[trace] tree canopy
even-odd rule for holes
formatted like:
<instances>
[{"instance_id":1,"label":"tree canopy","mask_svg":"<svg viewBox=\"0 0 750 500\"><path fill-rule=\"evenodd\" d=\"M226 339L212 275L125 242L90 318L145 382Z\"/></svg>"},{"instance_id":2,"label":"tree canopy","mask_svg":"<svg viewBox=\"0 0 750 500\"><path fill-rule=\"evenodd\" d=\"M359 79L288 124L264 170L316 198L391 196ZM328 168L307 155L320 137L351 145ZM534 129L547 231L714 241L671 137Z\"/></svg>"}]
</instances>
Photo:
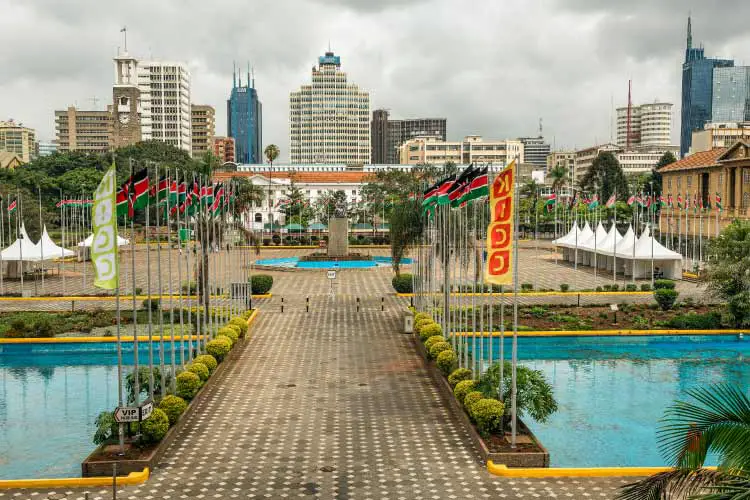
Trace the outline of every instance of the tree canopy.
<instances>
[{"instance_id":1,"label":"tree canopy","mask_svg":"<svg viewBox=\"0 0 750 500\"><path fill-rule=\"evenodd\" d=\"M627 196L629 192L627 180L623 171L615 155L610 152L601 152L594 160L590 168L584 175L580 182L580 186L583 191L595 194L599 194L602 200L607 200L612 194L616 192L619 199Z\"/></svg>"}]
</instances>

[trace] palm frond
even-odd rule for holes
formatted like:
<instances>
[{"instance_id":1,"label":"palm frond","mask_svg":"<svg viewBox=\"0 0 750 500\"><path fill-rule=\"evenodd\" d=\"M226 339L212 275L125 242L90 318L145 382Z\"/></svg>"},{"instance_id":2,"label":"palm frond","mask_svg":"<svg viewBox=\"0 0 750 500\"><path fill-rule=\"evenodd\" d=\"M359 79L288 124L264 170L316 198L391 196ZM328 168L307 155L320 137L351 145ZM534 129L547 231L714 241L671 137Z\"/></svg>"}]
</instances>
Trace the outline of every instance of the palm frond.
<instances>
[{"instance_id":1,"label":"palm frond","mask_svg":"<svg viewBox=\"0 0 750 500\"><path fill-rule=\"evenodd\" d=\"M617 497L618 500L684 500L690 498L694 495L704 492L710 487L720 483L725 476L723 472L699 468L691 470L685 469L676 469L652 475L637 482L623 486Z\"/></svg>"}]
</instances>

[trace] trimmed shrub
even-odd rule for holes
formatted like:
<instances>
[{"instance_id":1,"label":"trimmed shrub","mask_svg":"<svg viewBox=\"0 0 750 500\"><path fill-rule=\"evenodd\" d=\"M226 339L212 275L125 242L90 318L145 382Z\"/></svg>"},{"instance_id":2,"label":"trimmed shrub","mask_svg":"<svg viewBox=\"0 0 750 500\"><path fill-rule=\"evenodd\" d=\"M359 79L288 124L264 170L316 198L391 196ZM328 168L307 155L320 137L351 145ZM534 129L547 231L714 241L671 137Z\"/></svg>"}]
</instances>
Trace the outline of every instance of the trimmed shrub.
<instances>
[{"instance_id":1,"label":"trimmed shrub","mask_svg":"<svg viewBox=\"0 0 750 500\"><path fill-rule=\"evenodd\" d=\"M181 285L181 289L183 294L186 294L195 295L197 290L197 286L196 282L192 281L188 281L190 282L183 282Z\"/></svg>"},{"instance_id":2,"label":"trimmed shrub","mask_svg":"<svg viewBox=\"0 0 750 500\"><path fill-rule=\"evenodd\" d=\"M223 360L226 355L228 354L231 349L231 344L229 339L225 337L218 337L206 343L206 351L219 362Z\"/></svg>"},{"instance_id":3,"label":"trimmed shrub","mask_svg":"<svg viewBox=\"0 0 750 500\"><path fill-rule=\"evenodd\" d=\"M569 291L569 284L568 284L562 283L564 284L560 284L560 290L561 292L565 292Z\"/></svg>"},{"instance_id":4,"label":"trimmed shrub","mask_svg":"<svg viewBox=\"0 0 750 500\"><path fill-rule=\"evenodd\" d=\"M435 323L431 319L425 318L419 320L414 323L414 330L417 334L421 334L421 330L424 326Z\"/></svg>"},{"instance_id":5,"label":"trimmed shrub","mask_svg":"<svg viewBox=\"0 0 750 500\"><path fill-rule=\"evenodd\" d=\"M432 346L433 345L438 342L442 342L446 340L445 339L442 335L435 335L431 337L430 337L424 342L424 346L427 351L429 351Z\"/></svg>"},{"instance_id":6,"label":"trimmed shrub","mask_svg":"<svg viewBox=\"0 0 750 500\"><path fill-rule=\"evenodd\" d=\"M464 399L463 405L469 415L473 419L472 412L472 408L475 403L485 398L481 391L472 391L467 394Z\"/></svg>"},{"instance_id":7,"label":"trimmed shrub","mask_svg":"<svg viewBox=\"0 0 750 500\"><path fill-rule=\"evenodd\" d=\"M419 334L421 339L424 341L433 336L438 335L442 335L442 330L441 326L436 323L430 323L420 328Z\"/></svg>"},{"instance_id":8,"label":"trimmed shrub","mask_svg":"<svg viewBox=\"0 0 750 500\"><path fill-rule=\"evenodd\" d=\"M444 351L453 349L450 343L444 341L442 342L438 342L433 344L431 348L428 351L430 359L436 359L439 354Z\"/></svg>"},{"instance_id":9,"label":"trimmed shrub","mask_svg":"<svg viewBox=\"0 0 750 500\"><path fill-rule=\"evenodd\" d=\"M235 329L226 326L218 329L216 338L223 336L228 338L231 342L232 347L238 340L240 336Z\"/></svg>"},{"instance_id":10,"label":"trimmed shrub","mask_svg":"<svg viewBox=\"0 0 750 500\"><path fill-rule=\"evenodd\" d=\"M502 428L502 422L504 411L504 404L495 399L481 399L472 404L472 409L471 413L480 434L486 436L500 432Z\"/></svg>"},{"instance_id":11,"label":"trimmed shrub","mask_svg":"<svg viewBox=\"0 0 750 500\"><path fill-rule=\"evenodd\" d=\"M436 362L437 366L446 377L457 368L457 356L455 352L451 349L447 350L444 350L438 354Z\"/></svg>"},{"instance_id":12,"label":"trimmed shrub","mask_svg":"<svg viewBox=\"0 0 750 500\"><path fill-rule=\"evenodd\" d=\"M187 370L196 374L200 378L201 382L205 382L209 377L209 372L208 367L201 363L192 363L187 366Z\"/></svg>"},{"instance_id":13,"label":"trimmed shrub","mask_svg":"<svg viewBox=\"0 0 750 500\"><path fill-rule=\"evenodd\" d=\"M620 288L618 284L612 284L610 288L611 291L615 292L619 291L619 287Z\"/></svg>"},{"instance_id":14,"label":"trimmed shrub","mask_svg":"<svg viewBox=\"0 0 750 500\"><path fill-rule=\"evenodd\" d=\"M166 413L161 408L154 408L154 409L150 416L140 424L141 439L140 439L141 443L148 444L157 443L161 441L169 430L170 422Z\"/></svg>"},{"instance_id":15,"label":"trimmed shrub","mask_svg":"<svg viewBox=\"0 0 750 500\"><path fill-rule=\"evenodd\" d=\"M156 298L146 299L142 302L142 309L146 311L150 310L153 311L159 311L161 308L160 299Z\"/></svg>"},{"instance_id":16,"label":"trimmed shrub","mask_svg":"<svg viewBox=\"0 0 750 500\"><path fill-rule=\"evenodd\" d=\"M451 373L448 377L448 381L451 386L455 388L456 384L462 381L466 380L470 380L472 377L472 371L467 368L458 368Z\"/></svg>"},{"instance_id":17,"label":"trimmed shrub","mask_svg":"<svg viewBox=\"0 0 750 500\"><path fill-rule=\"evenodd\" d=\"M432 320L431 316L428 313L422 312L418 313L416 313L414 317L414 321L415 323L423 319L429 319L431 322Z\"/></svg>"},{"instance_id":18,"label":"trimmed shrub","mask_svg":"<svg viewBox=\"0 0 750 500\"><path fill-rule=\"evenodd\" d=\"M675 289L676 284L675 281L667 279L659 279L654 281L654 288L655 290L662 289Z\"/></svg>"},{"instance_id":19,"label":"trimmed shrub","mask_svg":"<svg viewBox=\"0 0 750 500\"><path fill-rule=\"evenodd\" d=\"M602 292L603 290L602 286L597 286L595 290L597 292Z\"/></svg>"},{"instance_id":20,"label":"trimmed shrub","mask_svg":"<svg viewBox=\"0 0 750 500\"><path fill-rule=\"evenodd\" d=\"M241 316L245 321L249 320L252 315L253 311L254 310L251 309L244 311Z\"/></svg>"},{"instance_id":21,"label":"trimmed shrub","mask_svg":"<svg viewBox=\"0 0 750 500\"><path fill-rule=\"evenodd\" d=\"M198 356L194 358L193 363L200 363L206 366L209 370L209 374L213 372L216 368L218 364L216 359L211 355L207 354L203 354Z\"/></svg>"},{"instance_id":22,"label":"trimmed shrub","mask_svg":"<svg viewBox=\"0 0 750 500\"><path fill-rule=\"evenodd\" d=\"M721 314L717 312L710 312L704 314L692 313L676 315L667 322L667 327L679 329L718 329L722 327L722 321Z\"/></svg>"},{"instance_id":23,"label":"trimmed shrub","mask_svg":"<svg viewBox=\"0 0 750 500\"><path fill-rule=\"evenodd\" d=\"M171 395L166 395L160 402L158 406L168 417L169 425L172 426L177 422L180 416L187 409L187 402L183 399L177 396Z\"/></svg>"},{"instance_id":24,"label":"trimmed shrub","mask_svg":"<svg viewBox=\"0 0 750 500\"><path fill-rule=\"evenodd\" d=\"M248 330L248 326L247 319L243 319L242 317L234 317L229 321L229 325L235 325L239 330L240 338L244 337Z\"/></svg>"},{"instance_id":25,"label":"trimmed shrub","mask_svg":"<svg viewBox=\"0 0 750 500\"><path fill-rule=\"evenodd\" d=\"M412 274L404 273L399 275L392 278L392 285L396 292L401 293L413 293Z\"/></svg>"},{"instance_id":26,"label":"trimmed shrub","mask_svg":"<svg viewBox=\"0 0 750 500\"><path fill-rule=\"evenodd\" d=\"M647 283L645 283L641 285L641 291L651 291L651 285Z\"/></svg>"},{"instance_id":27,"label":"trimmed shrub","mask_svg":"<svg viewBox=\"0 0 750 500\"><path fill-rule=\"evenodd\" d=\"M262 274L258 274L251 277L251 288L252 294L260 295L267 294L271 290L273 283L273 277L269 275Z\"/></svg>"},{"instance_id":28,"label":"trimmed shrub","mask_svg":"<svg viewBox=\"0 0 750 500\"><path fill-rule=\"evenodd\" d=\"M631 284L627 284L624 291L633 292L637 291L637 285L632 283Z\"/></svg>"},{"instance_id":29,"label":"trimmed shrub","mask_svg":"<svg viewBox=\"0 0 750 500\"><path fill-rule=\"evenodd\" d=\"M189 402L196 395L202 384L199 376L191 371L183 371L176 376L176 395Z\"/></svg>"},{"instance_id":30,"label":"trimmed shrub","mask_svg":"<svg viewBox=\"0 0 750 500\"><path fill-rule=\"evenodd\" d=\"M662 310L665 311L672 309L676 301L679 294L676 290L669 288L657 288L654 292L654 297L656 301L659 305Z\"/></svg>"},{"instance_id":31,"label":"trimmed shrub","mask_svg":"<svg viewBox=\"0 0 750 500\"><path fill-rule=\"evenodd\" d=\"M521 291L524 292L528 292L533 290L534 288L533 284L531 283L522 283L521 286Z\"/></svg>"},{"instance_id":32,"label":"trimmed shrub","mask_svg":"<svg viewBox=\"0 0 750 500\"><path fill-rule=\"evenodd\" d=\"M52 337L54 336L53 328L51 323L47 318L42 318L37 320L32 323L31 329L28 331L26 336L35 338Z\"/></svg>"},{"instance_id":33,"label":"trimmed shrub","mask_svg":"<svg viewBox=\"0 0 750 500\"><path fill-rule=\"evenodd\" d=\"M229 328L235 331L235 332L238 336L238 339L241 334L241 331L239 327L235 324L232 324L228 323L224 325L224 328Z\"/></svg>"},{"instance_id":34,"label":"trimmed shrub","mask_svg":"<svg viewBox=\"0 0 750 500\"><path fill-rule=\"evenodd\" d=\"M477 381L468 379L458 382L454 388L454 394L458 402L463 405L463 401L465 397L469 392L473 392L477 386Z\"/></svg>"}]
</instances>

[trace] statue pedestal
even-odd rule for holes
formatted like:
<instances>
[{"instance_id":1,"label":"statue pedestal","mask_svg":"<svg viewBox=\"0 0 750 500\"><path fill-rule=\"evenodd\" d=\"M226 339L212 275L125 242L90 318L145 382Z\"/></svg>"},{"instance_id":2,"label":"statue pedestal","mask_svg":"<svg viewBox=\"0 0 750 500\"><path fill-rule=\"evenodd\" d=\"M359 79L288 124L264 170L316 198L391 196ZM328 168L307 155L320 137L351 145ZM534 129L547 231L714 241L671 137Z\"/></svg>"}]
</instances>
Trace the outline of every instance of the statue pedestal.
<instances>
[{"instance_id":1,"label":"statue pedestal","mask_svg":"<svg viewBox=\"0 0 750 500\"><path fill-rule=\"evenodd\" d=\"M330 218L328 227L329 231L329 236L327 252L329 257L343 257L349 254L348 245L348 220L345 218Z\"/></svg>"}]
</instances>

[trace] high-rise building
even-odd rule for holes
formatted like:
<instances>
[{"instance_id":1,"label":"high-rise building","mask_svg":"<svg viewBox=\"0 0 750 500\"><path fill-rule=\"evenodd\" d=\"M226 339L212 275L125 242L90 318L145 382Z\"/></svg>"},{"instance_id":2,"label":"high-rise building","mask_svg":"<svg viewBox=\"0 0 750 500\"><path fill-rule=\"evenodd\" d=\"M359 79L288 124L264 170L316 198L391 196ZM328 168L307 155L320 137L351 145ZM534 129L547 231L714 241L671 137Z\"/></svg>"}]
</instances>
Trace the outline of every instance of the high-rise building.
<instances>
[{"instance_id":1,"label":"high-rise building","mask_svg":"<svg viewBox=\"0 0 750 500\"><path fill-rule=\"evenodd\" d=\"M384 109L373 110L371 126L371 162L374 164L388 164L389 140L389 124L388 122L389 112Z\"/></svg>"},{"instance_id":2,"label":"high-rise building","mask_svg":"<svg viewBox=\"0 0 750 500\"><path fill-rule=\"evenodd\" d=\"M433 137L420 137L405 141L400 148L400 164L443 164L450 161L456 164L485 163L504 165L515 159L520 163L524 163L524 147L522 142L518 140L485 141L481 136L466 136L463 141L441 141Z\"/></svg>"},{"instance_id":3,"label":"high-rise building","mask_svg":"<svg viewBox=\"0 0 750 500\"><path fill-rule=\"evenodd\" d=\"M231 137L221 137L217 136L213 138L212 147L213 154L223 163L232 162L232 163L236 162L235 147L235 140Z\"/></svg>"},{"instance_id":4,"label":"high-rise building","mask_svg":"<svg viewBox=\"0 0 750 500\"><path fill-rule=\"evenodd\" d=\"M519 139L524 145L523 151L525 163L546 168L547 164L547 158L551 150L550 144L545 142L544 138L541 135L537 137L523 137Z\"/></svg>"},{"instance_id":5,"label":"high-rise building","mask_svg":"<svg viewBox=\"0 0 750 500\"><path fill-rule=\"evenodd\" d=\"M57 152L58 151L58 147L57 143L53 142L44 142L40 141L38 144L38 154L40 157L49 156Z\"/></svg>"},{"instance_id":6,"label":"high-rise building","mask_svg":"<svg viewBox=\"0 0 750 500\"><path fill-rule=\"evenodd\" d=\"M400 160L400 147L404 142L416 138L433 138L439 141L446 141L447 131L447 120L443 118L418 118L390 120L388 111L383 109L373 111L371 126L372 158L372 164L397 164Z\"/></svg>"},{"instance_id":7,"label":"high-rise building","mask_svg":"<svg viewBox=\"0 0 750 500\"><path fill-rule=\"evenodd\" d=\"M734 60L712 59L706 58L703 47L693 48L692 43L692 37L691 20L689 16L687 28L687 43L682 72L682 96L680 150L681 156L685 156L690 149L693 130L701 130L708 121L712 120L713 78L715 68L726 68L734 66Z\"/></svg>"},{"instance_id":8,"label":"high-rise building","mask_svg":"<svg viewBox=\"0 0 750 500\"><path fill-rule=\"evenodd\" d=\"M745 122L750 121L750 66L737 66L725 68L716 67L713 71L712 122Z\"/></svg>"},{"instance_id":9,"label":"high-rise building","mask_svg":"<svg viewBox=\"0 0 750 500\"><path fill-rule=\"evenodd\" d=\"M551 171L556 167L564 167L566 170L568 175L566 183L568 187L573 186L574 182L575 164L576 155L575 151L559 151L555 152L551 152L546 159L546 174L545 178L550 185L554 180L550 174Z\"/></svg>"},{"instance_id":10,"label":"high-rise building","mask_svg":"<svg viewBox=\"0 0 750 500\"><path fill-rule=\"evenodd\" d=\"M246 84L242 84L242 75L233 71L233 85L229 100L227 102L227 130L228 136L233 138L236 157L236 162L245 164L262 163L262 105L259 101L254 79L248 70Z\"/></svg>"},{"instance_id":11,"label":"high-rise building","mask_svg":"<svg viewBox=\"0 0 750 500\"><path fill-rule=\"evenodd\" d=\"M134 144L142 139L141 128L142 118L141 93L138 83L138 61L125 52L114 58L115 66L115 82L113 86L113 93L112 122L113 126L112 135L112 145L114 149Z\"/></svg>"},{"instance_id":12,"label":"high-rise building","mask_svg":"<svg viewBox=\"0 0 750 500\"><path fill-rule=\"evenodd\" d=\"M747 141L750 140L750 122L710 122L705 125L703 130L692 132L692 143L689 153L692 154L699 152L708 151L712 149L729 147L738 141L743 140Z\"/></svg>"},{"instance_id":13,"label":"high-rise building","mask_svg":"<svg viewBox=\"0 0 750 500\"><path fill-rule=\"evenodd\" d=\"M174 62L141 61L137 63L138 85L140 91L142 136L142 140L154 140L164 142L188 152L192 151L191 85L189 72L185 64Z\"/></svg>"},{"instance_id":14,"label":"high-rise building","mask_svg":"<svg viewBox=\"0 0 750 500\"><path fill-rule=\"evenodd\" d=\"M94 111L80 110L72 106L64 110L55 110L55 126L57 150L61 152L78 151L93 153L99 153L108 151L112 148L113 122L113 115L111 111Z\"/></svg>"},{"instance_id":15,"label":"high-rise building","mask_svg":"<svg viewBox=\"0 0 750 500\"><path fill-rule=\"evenodd\" d=\"M637 149L641 147L668 146L672 144L671 137L672 115L672 104L665 102L654 102L654 103L631 106L630 111L630 139L629 144L631 149ZM628 148L628 106L617 108L617 145L623 148Z\"/></svg>"},{"instance_id":16,"label":"high-rise building","mask_svg":"<svg viewBox=\"0 0 750 500\"><path fill-rule=\"evenodd\" d=\"M201 158L206 152L210 150L215 134L215 109L209 105L191 105L192 148L192 158Z\"/></svg>"},{"instance_id":17,"label":"high-rise building","mask_svg":"<svg viewBox=\"0 0 750 500\"><path fill-rule=\"evenodd\" d=\"M329 51L318 59L318 66L312 68L312 83L290 93L290 159L292 163L319 163L368 164L370 160L370 116L369 93L359 88L356 84L347 82L347 74L341 71L340 57Z\"/></svg>"},{"instance_id":18,"label":"high-rise building","mask_svg":"<svg viewBox=\"0 0 750 500\"><path fill-rule=\"evenodd\" d=\"M16 154L24 164L30 161L36 156L36 135L35 130L24 126L22 123L16 123L13 119L6 121L0 121L0 152L7 152Z\"/></svg>"}]
</instances>

